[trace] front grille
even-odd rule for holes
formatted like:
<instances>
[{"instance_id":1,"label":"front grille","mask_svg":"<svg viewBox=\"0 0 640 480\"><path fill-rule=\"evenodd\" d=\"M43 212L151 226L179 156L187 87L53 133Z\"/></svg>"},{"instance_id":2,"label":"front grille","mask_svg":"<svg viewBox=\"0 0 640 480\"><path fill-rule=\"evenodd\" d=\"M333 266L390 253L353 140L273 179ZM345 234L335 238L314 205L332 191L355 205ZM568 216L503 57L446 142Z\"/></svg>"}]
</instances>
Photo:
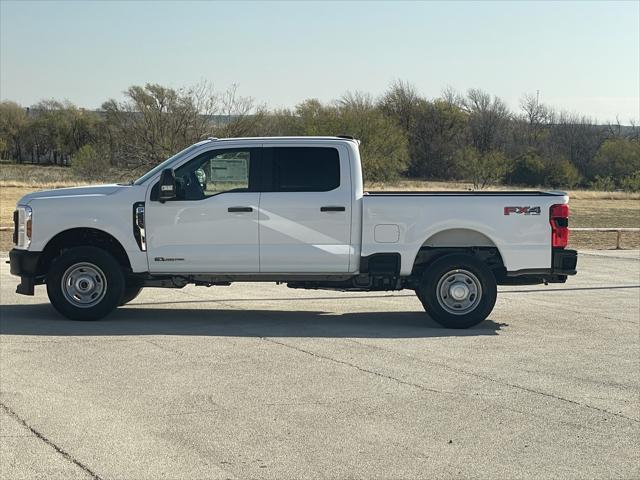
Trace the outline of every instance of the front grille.
<instances>
[{"instance_id":1,"label":"front grille","mask_svg":"<svg viewBox=\"0 0 640 480\"><path fill-rule=\"evenodd\" d=\"M13 231L13 241L14 245L17 245L18 241L18 237L19 219L19 213L16 209L13 213L14 230Z\"/></svg>"}]
</instances>

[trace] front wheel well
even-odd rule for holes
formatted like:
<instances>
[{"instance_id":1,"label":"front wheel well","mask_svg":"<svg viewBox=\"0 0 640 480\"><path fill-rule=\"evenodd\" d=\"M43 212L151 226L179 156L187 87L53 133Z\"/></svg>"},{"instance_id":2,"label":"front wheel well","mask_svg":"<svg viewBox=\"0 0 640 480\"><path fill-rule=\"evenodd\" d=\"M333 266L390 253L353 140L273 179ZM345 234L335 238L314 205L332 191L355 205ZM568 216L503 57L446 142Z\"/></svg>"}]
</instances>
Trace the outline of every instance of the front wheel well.
<instances>
[{"instance_id":1,"label":"front wheel well","mask_svg":"<svg viewBox=\"0 0 640 480\"><path fill-rule=\"evenodd\" d=\"M74 228L59 233L52 238L47 244L44 249L38 265L38 270L44 274L48 271L52 261L62 253L63 251L73 247L88 246L96 247L109 252L125 270L131 271L131 264L125 250L119 241L110 234L101 230L90 228Z\"/></svg>"}]
</instances>

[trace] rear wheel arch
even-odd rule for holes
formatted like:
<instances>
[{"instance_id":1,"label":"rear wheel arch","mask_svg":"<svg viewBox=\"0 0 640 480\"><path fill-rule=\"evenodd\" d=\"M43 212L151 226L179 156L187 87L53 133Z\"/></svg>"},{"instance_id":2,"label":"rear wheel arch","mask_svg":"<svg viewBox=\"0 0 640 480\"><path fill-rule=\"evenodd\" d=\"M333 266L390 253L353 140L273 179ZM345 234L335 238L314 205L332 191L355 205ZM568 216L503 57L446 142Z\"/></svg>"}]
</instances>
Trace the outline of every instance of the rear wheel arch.
<instances>
[{"instance_id":1,"label":"rear wheel arch","mask_svg":"<svg viewBox=\"0 0 640 480\"><path fill-rule=\"evenodd\" d=\"M502 276L506 271L503 258L498 247L490 237L480 231L463 228L454 228L439 231L424 241L414 259L412 275L419 277L429 265L446 255L458 253L464 253L472 255L483 261L496 276Z\"/></svg>"}]
</instances>

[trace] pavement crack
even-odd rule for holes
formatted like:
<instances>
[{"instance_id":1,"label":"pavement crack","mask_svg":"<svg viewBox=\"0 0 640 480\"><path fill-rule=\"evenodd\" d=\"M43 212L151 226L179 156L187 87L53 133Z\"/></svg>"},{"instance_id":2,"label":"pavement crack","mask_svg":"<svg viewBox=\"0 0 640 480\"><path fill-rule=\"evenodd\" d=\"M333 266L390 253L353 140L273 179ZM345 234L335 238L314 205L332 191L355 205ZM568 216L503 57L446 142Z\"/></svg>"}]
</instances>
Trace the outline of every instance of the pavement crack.
<instances>
[{"instance_id":1,"label":"pavement crack","mask_svg":"<svg viewBox=\"0 0 640 480\"><path fill-rule=\"evenodd\" d=\"M621 413L612 412L608 410L550 393L541 391L520 385L502 381L483 375L451 367L434 362L419 360L421 361L447 369L462 374L471 376L512 388L543 396L593 410L627 420L636 423L640 423L640 420L625 415ZM373 375L424 391L441 394L453 394L453 393L427 387L417 383L404 381L395 377L361 367L355 364L337 359L287 344L262 335L256 335L256 337L268 342L282 346L321 359L351 367L365 373ZM349 341L356 344L373 348L389 351L389 350L351 339ZM223 303L225 302L218 300L215 302L237 310L247 310L244 308L235 306ZM411 358L416 359L409 355L405 355Z\"/></svg>"},{"instance_id":2,"label":"pavement crack","mask_svg":"<svg viewBox=\"0 0 640 480\"><path fill-rule=\"evenodd\" d=\"M168 352L173 353L179 356L183 356L185 354L182 351L168 347L148 338L141 339L146 343L150 344L159 349L165 352Z\"/></svg>"},{"instance_id":3,"label":"pavement crack","mask_svg":"<svg viewBox=\"0 0 640 480\"><path fill-rule=\"evenodd\" d=\"M395 377L378 372L374 370L370 370L349 362L340 360L297 347L291 345L284 342L280 342L268 337L260 336L259 338L265 341L285 347L321 359L353 368L361 372L377 376L389 380L424 391L441 394L449 393L434 389L433 389L417 383L408 382Z\"/></svg>"},{"instance_id":4,"label":"pavement crack","mask_svg":"<svg viewBox=\"0 0 640 480\"><path fill-rule=\"evenodd\" d=\"M461 374L471 376L505 386L554 399L594 410L628 420L640 424L640 420L625 415L621 413L612 412L608 410L557 395L516 384L499 380L488 376L452 367L436 362L431 362L427 360L421 359L405 354L400 354L415 360L452 371ZM349 341L360 345L389 352L399 353L391 350L350 339Z\"/></svg>"},{"instance_id":5,"label":"pavement crack","mask_svg":"<svg viewBox=\"0 0 640 480\"><path fill-rule=\"evenodd\" d=\"M18 416L18 414L5 404L0 401L0 407L10 416L19 422L39 439L52 448L64 458L68 461L74 464L90 476L93 480L103 480L102 478L87 466L75 458L69 453L57 445L51 440L32 427L24 420Z\"/></svg>"},{"instance_id":6,"label":"pavement crack","mask_svg":"<svg viewBox=\"0 0 640 480\"><path fill-rule=\"evenodd\" d=\"M627 416L623 414L614 412L598 407L591 405L550 393L541 391L531 388L507 382L503 382L487 377L480 375L475 375L481 378L507 386L550 398L569 403L586 408L598 411L606 414L611 415L631 421L635 423L640 423L640 420Z\"/></svg>"}]
</instances>

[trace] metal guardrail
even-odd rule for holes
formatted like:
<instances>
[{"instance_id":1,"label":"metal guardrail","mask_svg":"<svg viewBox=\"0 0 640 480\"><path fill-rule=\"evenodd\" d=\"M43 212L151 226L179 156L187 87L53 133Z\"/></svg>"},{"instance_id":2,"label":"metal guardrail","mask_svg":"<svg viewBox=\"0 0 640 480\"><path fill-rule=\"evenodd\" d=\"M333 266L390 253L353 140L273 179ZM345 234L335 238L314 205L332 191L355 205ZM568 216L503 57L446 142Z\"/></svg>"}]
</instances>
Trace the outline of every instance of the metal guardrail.
<instances>
[{"instance_id":1,"label":"metal guardrail","mask_svg":"<svg viewBox=\"0 0 640 480\"><path fill-rule=\"evenodd\" d=\"M631 228L623 227L619 228L613 227L609 228L593 227L585 228L570 228L570 232L582 232L580 231L589 232L617 232L616 245L616 249L622 249L620 248L622 233L625 232L640 232L640 228Z\"/></svg>"}]
</instances>

